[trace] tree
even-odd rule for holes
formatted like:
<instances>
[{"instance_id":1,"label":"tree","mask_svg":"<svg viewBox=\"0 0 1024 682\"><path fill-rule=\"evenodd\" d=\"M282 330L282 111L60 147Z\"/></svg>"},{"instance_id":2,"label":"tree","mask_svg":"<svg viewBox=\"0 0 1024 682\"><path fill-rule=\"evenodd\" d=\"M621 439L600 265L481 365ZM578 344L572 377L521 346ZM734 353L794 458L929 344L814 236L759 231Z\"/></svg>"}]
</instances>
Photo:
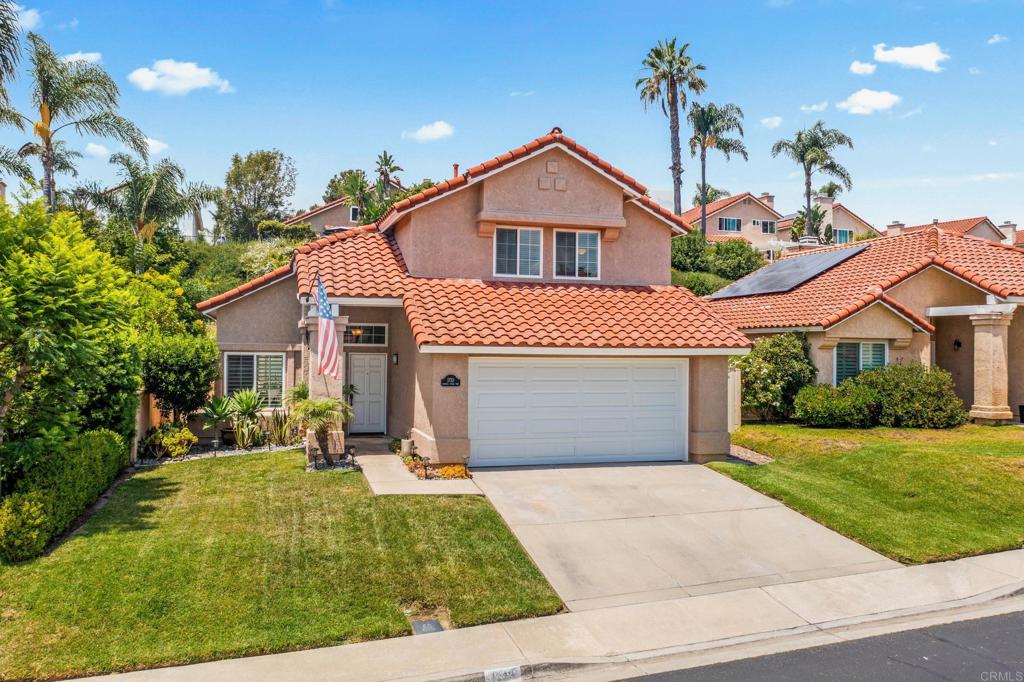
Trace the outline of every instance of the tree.
<instances>
[{"instance_id":1,"label":"tree","mask_svg":"<svg viewBox=\"0 0 1024 682\"><path fill-rule=\"evenodd\" d=\"M289 213L288 201L295 189L296 172L293 160L277 149L252 151L244 157L238 154L232 156L231 165L225 177L224 187L217 199L215 219L220 233L234 240L249 240L257 238L257 226L263 220L285 220Z\"/></svg>"},{"instance_id":2,"label":"tree","mask_svg":"<svg viewBox=\"0 0 1024 682\"><path fill-rule=\"evenodd\" d=\"M2 82L13 79L16 75L16 70L20 55L19 37L20 27L18 5L10 0L0 0L0 97L5 103L7 99L7 93Z\"/></svg>"},{"instance_id":3,"label":"tree","mask_svg":"<svg viewBox=\"0 0 1024 682\"><path fill-rule=\"evenodd\" d=\"M196 336L180 334L172 335L152 334L142 341L142 379L146 390L155 396L157 406L163 414L170 415L174 422L184 424L189 416L204 407L214 381L219 376L217 343L206 335Z\"/></svg>"},{"instance_id":4,"label":"tree","mask_svg":"<svg viewBox=\"0 0 1024 682\"><path fill-rule=\"evenodd\" d=\"M805 197L805 212L810 215L812 208L812 177L814 173L820 172L838 179L847 190L853 188L849 172L832 157L833 151L842 146L853 148L853 142L851 138L837 129L825 128L823 121L818 120L812 128L799 130L791 140L784 139L776 142L771 151L773 157L784 154L800 165L804 173Z\"/></svg>"},{"instance_id":5,"label":"tree","mask_svg":"<svg viewBox=\"0 0 1024 682\"><path fill-rule=\"evenodd\" d=\"M834 199L844 191L844 187L834 181L829 181L817 190L817 195L824 196Z\"/></svg>"},{"instance_id":6,"label":"tree","mask_svg":"<svg viewBox=\"0 0 1024 682\"><path fill-rule=\"evenodd\" d=\"M785 333L762 337L756 341L750 353L733 361L733 366L741 370L742 394L742 406L755 412L760 419L771 420L788 418L793 412L794 399L801 388L815 381L817 371L810 358L809 346L804 335L795 333Z\"/></svg>"},{"instance_id":7,"label":"tree","mask_svg":"<svg viewBox=\"0 0 1024 682\"><path fill-rule=\"evenodd\" d=\"M78 174L76 160L82 157L82 153L68 147L65 140L56 140L52 148L54 173L60 173L69 175L76 178ZM17 152L22 159L38 158L41 163L45 147L37 142L27 142ZM61 192L57 192L59 201Z\"/></svg>"},{"instance_id":8,"label":"tree","mask_svg":"<svg viewBox=\"0 0 1024 682\"><path fill-rule=\"evenodd\" d=\"M217 198L217 190L203 183L186 183L184 170L168 158L151 165L144 159L137 159L124 152L110 156L110 163L115 166L120 182L113 188L105 189L95 183L86 186L86 190L95 206L105 212L110 219L129 225L136 239L135 271L142 272L141 251L143 244L153 238L159 226L175 226L179 219L196 211Z\"/></svg>"},{"instance_id":9,"label":"tree","mask_svg":"<svg viewBox=\"0 0 1024 682\"><path fill-rule=\"evenodd\" d=\"M686 53L689 43L677 48L676 38L661 41L649 51L641 64L647 73L636 81L635 86L640 92L640 97L645 107L657 103L669 119L672 162L670 167L673 181L674 203L674 213L681 214L682 169L679 124L680 110L685 111L687 104L687 91L700 95L707 85L698 73L706 68L696 63Z\"/></svg>"},{"instance_id":10,"label":"tree","mask_svg":"<svg viewBox=\"0 0 1024 682\"><path fill-rule=\"evenodd\" d=\"M699 182L695 186L695 193L692 200L692 206L696 207L702 204L702 188L705 195L707 203L712 203L720 199L731 196L729 190L708 185L703 185Z\"/></svg>"},{"instance_id":11,"label":"tree","mask_svg":"<svg viewBox=\"0 0 1024 682\"><path fill-rule=\"evenodd\" d=\"M60 134L70 128L78 133L118 140L145 158L149 152L145 136L132 122L117 113L119 90L115 82L101 66L81 60L66 61L60 58L43 38L34 33L28 33L28 40L33 111L32 117L20 113L5 102L0 107L0 121L24 130L29 127L38 141L38 152L43 170L42 189L48 210L53 214L57 206L57 191L54 179L58 161L56 145Z\"/></svg>"},{"instance_id":12,"label":"tree","mask_svg":"<svg viewBox=\"0 0 1024 682\"><path fill-rule=\"evenodd\" d=\"M357 169L346 169L336 174L330 179L324 192L322 198L325 203L347 196L345 189L346 185L350 182L350 177L354 174L361 174L365 178L365 172Z\"/></svg>"},{"instance_id":13,"label":"tree","mask_svg":"<svg viewBox=\"0 0 1024 682\"><path fill-rule=\"evenodd\" d=\"M820 229L825 218L825 212L817 205L813 205L811 212L810 230L807 229L806 210L801 208L794 220L791 227L791 239L795 241L806 235L813 236L821 239L821 231Z\"/></svg>"},{"instance_id":14,"label":"tree","mask_svg":"<svg viewBox=\"0 0 1024 682\"><path fill-rule=\"evenodd\" d=\"M436 183L428 178L401 191L395 191L384 196L376 190L368 192L361 207L360 216L360 224L366 224L373 223L385 214L391 206L395 203L435 185Z\"/></svg>"},{"instance_id":15,"label":"tree","mask_svg":"<svg viewBox=\"0 0 1024 682\"><path fill-rule=\"evenodd\" d=\"M699 150L701 167L701 234L707 235L707 194L706 169L707 153L709 149L722 152L728 161L731 154L740 154L744 160L748 159L746 147L741 139L728 137L728 133L737 132L741 138L743 134L742 122L743 112L739 107L731 103L720 106L710 103L703 105L695 101L691 106L688 117L693 133L689 141L691 156L696 156Z\"/></svg>"},{"instance_id":16,"label":"tree","mask_svg":"<svg viewBox=\"0 0 1024 682\"><path fill-rule=\"evenodd\" d=\"M379 193L385 196L389 196L394 191L395 173L402 172L404 169L397 165L393 157L385 150L378 155L376 163L377 182L376 187Z\"/></svg>"},{"instance_id":17,"label":"tree","mask_svg":"<svg viewBox=\"0 0 1024 682\"><path fill-rule=\"evenodd\" d=\"M696 272L708 270L708 246L705 236L698 231L692 230L686 234L672 239L671 263L673 269L682 272Z\"/></svg>"},{"instance_id":18,"label":"tree","mask_svg":"<svg viewBox=\"0 0 1024 682\"><path fill-rule=\"evenodd\" d=\"M708 268L712 273L729 280L735 280L745 276L765 265L765 261L760 253L744 240L738 239L733 239L713 244L708 252Z\"/></svg>"},{"instance_id":19,"label":"tree","mask_svg":"<svg viewBox=\"0 0 1024 682\"><path fill-rule=\"evenodd\" d=\"M361 216L366 210L368 205L372 199L372 192L365 172L361 170L355 170L346 172L339 187L342 196L348 197L350 205L358 207Z\"/></svg>"}]
</instances>

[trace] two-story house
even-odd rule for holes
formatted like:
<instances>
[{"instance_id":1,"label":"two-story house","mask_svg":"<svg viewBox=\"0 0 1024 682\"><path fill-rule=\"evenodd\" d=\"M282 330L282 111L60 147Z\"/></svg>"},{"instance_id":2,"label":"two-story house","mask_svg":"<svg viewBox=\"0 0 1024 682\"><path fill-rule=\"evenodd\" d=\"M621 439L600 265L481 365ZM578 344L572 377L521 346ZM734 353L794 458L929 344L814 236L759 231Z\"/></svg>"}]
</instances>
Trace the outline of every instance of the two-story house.
<instances>
[{"instance_id":1,"label":"two-story house","mask_svg":"<svg viewBox=\"0 0 1024 682\"><path fill-rule=\"evenodd\" d=\"M477 466L701 458L728 453L731 418L729 357L747 352L751 343L688 290L670 285L670 240L687 229L687 224L649 198L644 186L556 129L548 134L401 201L374 224L337 232L298 248L290 264L198 306L215 321L224 368L218 394L255 387L275 406L290 386L306 381L312 395L341 397L343 384L355 384L353 432L412 437L421 453L441 462L467 462ZM343 372L336 378L317 374L317 315L314 303L316 277L324 281L343 349Z\"/></svg>"},{"instance_id":2,"label":"two-story house","mask_svg":"<svg viewBox=\"0 0 1024 682\"><path fill-rule=\"evenodd\" d=\"M732 239L742 239L770 257L778 247L777 223L783 216L774 209L774 196L763 192L758 198L749 192L745 192L708 203L706 208L707 222L706 236L710 243ZM685 224L699 230L701 218L701 207L697 206L682 213L680 217Z\"/></svg>"},{"instance_id":3,"label":"two-story house","mask_svg":"<svg viewBox=\"0 0 1024 682\"><path fill-rule=\"evenodd\" d=\"M309 209L282 222L288 225L307 222L318 236L335 229L347 229L361 224L361 215L359 206L352 201L351 197L344 196ZM392 191L403 191L404 187L396 177L391 179ZM369 190L373 191L376 187L371 185Z\"/></svg>"},{"instance_id":4,"label":"two-story house","mask_svg":"<svg viewBox=\"0 0 1024 682\"><path fill-rule=\"evenodd\" d=\"M882 234L872 225L844 205L827 196L815 196L813 200L814 206L820 209L824 217L821 224L823 229L827 226L832 225L832 244L844 244L854 242L867 236L876 237ZM797 241L792 239L791 233L793 220L798 214L794 213L786 216L777 223L777 231L780 239L785 242Z\"/></svg>"}]
</instances>

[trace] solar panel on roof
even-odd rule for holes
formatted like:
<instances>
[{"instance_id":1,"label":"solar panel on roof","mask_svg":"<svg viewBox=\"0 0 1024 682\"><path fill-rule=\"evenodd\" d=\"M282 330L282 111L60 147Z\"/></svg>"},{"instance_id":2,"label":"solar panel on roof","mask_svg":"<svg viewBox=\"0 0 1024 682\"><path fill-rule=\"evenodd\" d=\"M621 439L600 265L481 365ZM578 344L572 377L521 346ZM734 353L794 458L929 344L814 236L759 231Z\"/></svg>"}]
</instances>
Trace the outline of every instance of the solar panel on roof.
<instances>
[{"instance_id":1,"label":"solar panel on roof","mask_svg":"<svg viewBox=\"0 0 1024 682\"><path fill-rule=\"evenodd\" d=\"M821 273L843 262L867 248L867 244L856 247L833 250L782 259L764 267L745 278L723 288L711 295L709 299L717 299L786 292L791 290Z\"/></svg>"}]
</instances>

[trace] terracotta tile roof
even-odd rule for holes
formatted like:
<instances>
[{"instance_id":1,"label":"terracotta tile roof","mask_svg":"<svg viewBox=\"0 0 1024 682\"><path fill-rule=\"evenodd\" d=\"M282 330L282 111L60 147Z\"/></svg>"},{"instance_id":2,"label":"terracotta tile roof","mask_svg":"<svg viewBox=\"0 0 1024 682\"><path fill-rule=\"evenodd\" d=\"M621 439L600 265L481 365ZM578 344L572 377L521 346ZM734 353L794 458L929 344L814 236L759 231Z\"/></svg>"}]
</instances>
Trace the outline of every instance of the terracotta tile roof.
<instances>
[{"instance_id":1,"label":"terracotta tile roof","mask_svg":"<svg viewBox=\"0 0 1024 682\"><path fill-rule=\"evenodd\" d=\"M448 192L464 187L472 181L550 146L559 144L567 148L602 172L616 180L631 191L639 204L684 229L689 229L689 225L674 214L647 197L647 187L563 133L560 128L554 127L550 133L482 163L472 167L461 175L443 181L423 191L395 203L376 223L382 231L387 229L405 212Z\"/></svg>"},{"instance_id":2,"label":"terracotta tile roof","mask_svg":"<svg viewBox=\"0 0 1024 682\"><path fill-rule=\"evenodd\" d=\"M813 254L824 250L865 247L864 250L788 292L712 300L712 307L727 321L741 329L793 327L829 327L877 301L895 304L885 293L892 287L929 266L939 267L999 297L1024 295L1024 250L977 237L947 233L938 229L928 229L892 237L883 237L854 244L816 249ZM917 323L926 322L918 316Z\"/></svg>"},{"instance_id":3,"label":"terracotta tile roof","mask_svg":"<svg viewBox=\"0 0 1024 682\"><path fill-rule=\"evenodd\" d=\"M768 211L777 216L782 215L759 200L760 199L749 192L743 192L743 193L727 197L711 202L707 204L707 215L709 216L734 204L748 198L758 203ZM701 212L700 206L698 205L682 213L679 217L686 225L691 225L700 220Z\"/></svg>"},{"instance_id":4,"label":"terracotta tile roof","mask_svg":"<svg viewBox=\"0 0 1024 682\"><path fill-rule=\"evenodd\" d=\"M293 261L297 278L297 288L300 295L306 295L313 291L316 274L320 275L328 292L334 295L378 297L397 297L403 293L406 281L410 279L403 259L392 237L379 232L374 225L367 225L334 233L299 247L296 251Z\"/></svg>"},{"instance_id":5,"label":"terracotta tile roof","mask_svg":"<svg viewBox=\"0 0 1024 682\"><path fill-rule=\"evenodd\" d=\"M751 243L749 239L741 235L710 234L706 236L706 240L711 243L723 242L736 240L745 242L749 244Z\"/></svg>"},{"instance_id":6,"label":"terracotta tile roof","mask_svg":"<svg viewBox=\"0 0 1024 682\"><path fill-rule=\"evenodd\" d=\"M948 233L955 234L965 234L982 223L989 219L985 216L978 217L928 223L920 225L910 226L903 228L904 233L921 231L933 227L938 228Z\"/></svg>"},{"instance_id":7,"label":"terracotta tile roof","mask_svg":"<svg viewBox=\"0 0 1024 682\"><path fill-rule=\"evenodd\" d=\"M290 264L280 267L262 276L245 283L240 286L201 302L197 304L197 308L201 311L206 311L228 301L244 295L261 287L269 284L279 279L283 279L291 274L292 268Z\"/></svg>"}]
</instances>

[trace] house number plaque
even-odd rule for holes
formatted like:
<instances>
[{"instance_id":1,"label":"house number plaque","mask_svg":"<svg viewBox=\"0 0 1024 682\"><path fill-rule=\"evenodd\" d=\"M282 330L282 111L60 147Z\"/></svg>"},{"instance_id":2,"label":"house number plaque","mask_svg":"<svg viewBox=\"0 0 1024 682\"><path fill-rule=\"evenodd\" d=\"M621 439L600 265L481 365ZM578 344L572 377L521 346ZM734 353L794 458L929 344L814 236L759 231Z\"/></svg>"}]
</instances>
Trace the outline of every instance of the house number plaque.
<instances>
[{"instance_id":1,"label":"house number plaque","mask_svg":"<svg viewBox=\"0 0 1024 682\"><path fill-rule=\"evenodd\" d=\"M457 387L461 386L461 382L460 378L452 374L450 374L445 376L441 379L440 384L443 387Z\"/></svg>"}]
</instances>

